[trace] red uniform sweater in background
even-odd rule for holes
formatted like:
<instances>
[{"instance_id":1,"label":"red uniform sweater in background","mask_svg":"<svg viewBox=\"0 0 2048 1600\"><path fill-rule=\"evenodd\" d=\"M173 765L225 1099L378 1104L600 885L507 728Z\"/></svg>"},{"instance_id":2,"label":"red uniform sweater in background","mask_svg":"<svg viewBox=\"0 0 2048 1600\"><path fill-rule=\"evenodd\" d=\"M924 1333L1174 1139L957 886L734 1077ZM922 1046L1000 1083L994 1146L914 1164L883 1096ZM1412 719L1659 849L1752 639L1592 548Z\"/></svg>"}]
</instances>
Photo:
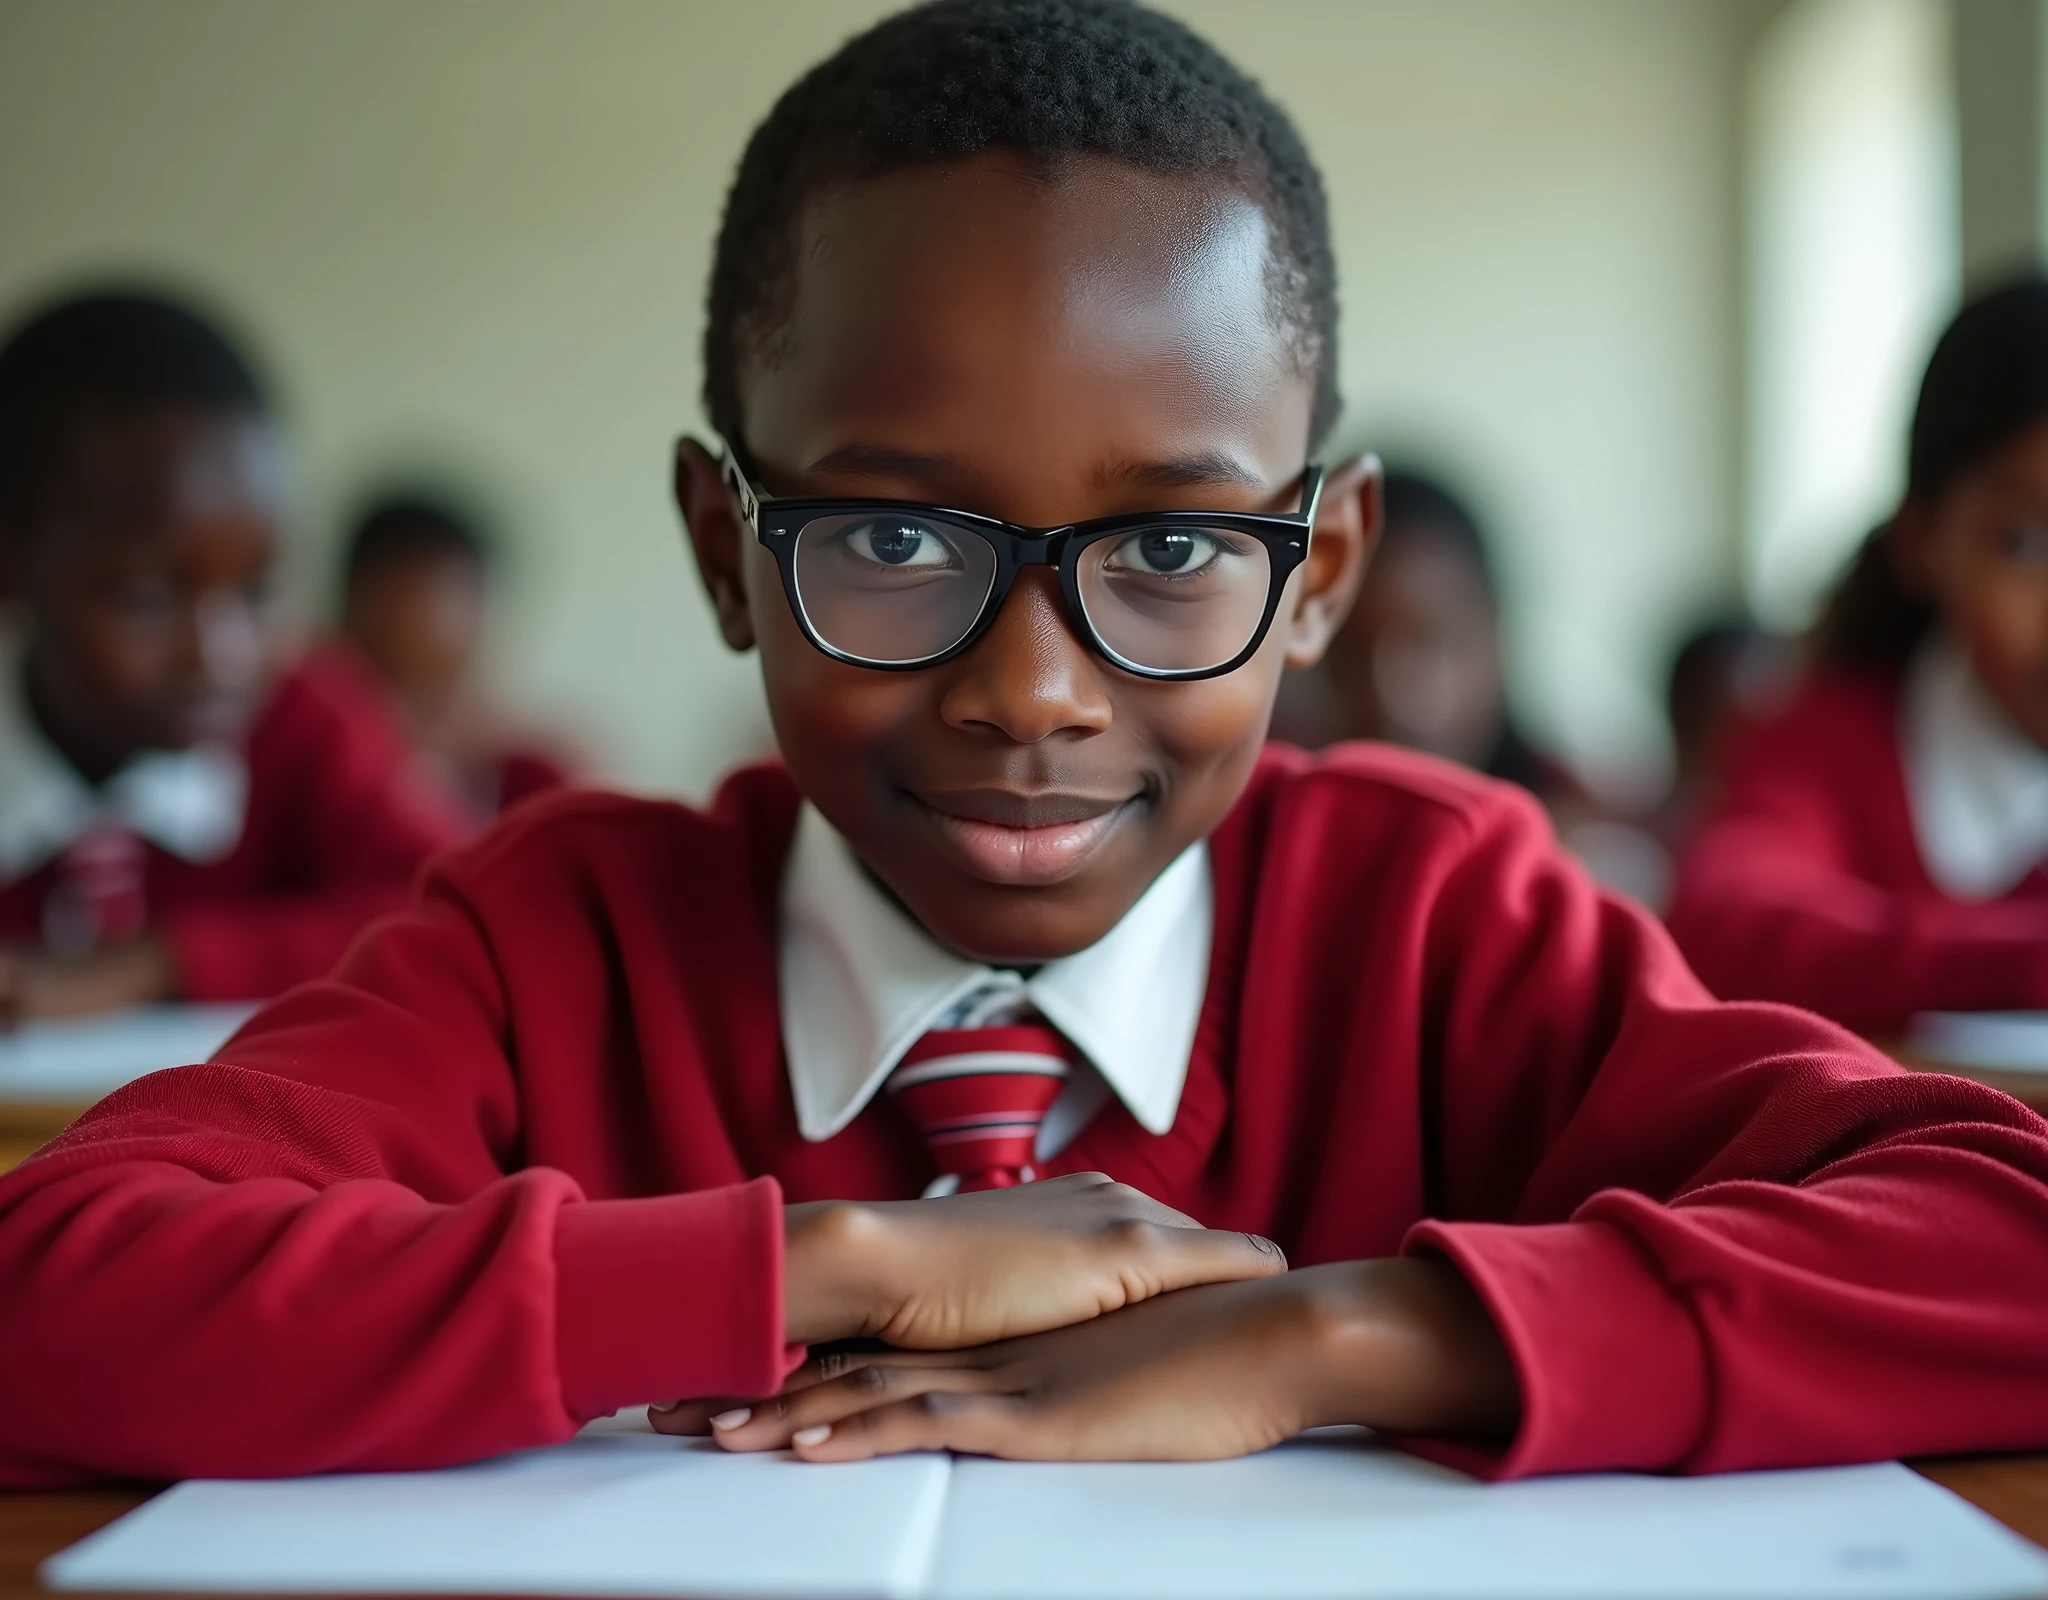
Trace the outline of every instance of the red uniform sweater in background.
<instances>
[{"instance_id":1,"label":"red uniform sweater in background","mask_svg":"<svg viewBox=\"0 0 2048 1600\"><path fill-rule=\"evenodd\" d=\"M2048 1008L2048 880L2037 870L2004 897L1976 903L1951 899L1931 881L1915 836L1900 747L1900 679L1895 673L1821 674L1780 714L1749 730L1733 752L1723 798L1682 857L1669 923L1684 953L1711 990L1730 999L1777 1000L1809 1007L1863 1032L1896 1034L1918 1011Z\"/></svg>"},{"instance_id":2,"label":"red uniform sweater in background","mask_svg":"<svg viewBox=\"0 0 2048 1600\"><path fill-rule=\"evenodd\" d=\"M241 836L223 860L199 864L147 845L145 892L151 926L166 939L187 998L204 1001L266 998L329 970L368 920L403 905L417 871L434 852L460 841L469 830L454 803L422 778L378 690L346 661L324 651L308 657L281 680L252 727L246 747L248 794ZM58 876L53 863L0 888L0 942L40 942L44 902Z\"/></svg>"},{"instance_id":3,"label":"red uniform sweater in background","mask_svg":"<svg viewBox=\"0 0 2048 1600\"><path fill-rule=\"evenodd\" d=\"M0 1183L0 1475L9 1483L433 1466L563 1439L588 1418L634 1402L771 1392L783 1377L780 1204L792 1200L916 1196L933 1172L913 1125L883 1096L824 1143L800 1137L778 1036L776 903L799 798L780 769L734 777L703 815L671 804L579 794L538 802L430 875L417 908L358 942L338 974L277 1001L206 1065L157 1074L121 1091ZM1103 1170L1213 1225L1273 1236L1297 1265L1432 1250L1454 1258L1490 1305L1522 1376L1524 1418L1493 1471L1738 1468L2048 1444L2048 1126L2009 1098L1961 1080L1909 1075L1832 1025L1793 1009L1712 1002L1647 915L1598 892L1558 849L1529 797L1417 756L1355 746L1318 759L1275 749L1212 842L1216 929L1210 979L1176 1122L1155 1137L1112 1100L1047 1171Z\"/></svg>"}]
</instances>

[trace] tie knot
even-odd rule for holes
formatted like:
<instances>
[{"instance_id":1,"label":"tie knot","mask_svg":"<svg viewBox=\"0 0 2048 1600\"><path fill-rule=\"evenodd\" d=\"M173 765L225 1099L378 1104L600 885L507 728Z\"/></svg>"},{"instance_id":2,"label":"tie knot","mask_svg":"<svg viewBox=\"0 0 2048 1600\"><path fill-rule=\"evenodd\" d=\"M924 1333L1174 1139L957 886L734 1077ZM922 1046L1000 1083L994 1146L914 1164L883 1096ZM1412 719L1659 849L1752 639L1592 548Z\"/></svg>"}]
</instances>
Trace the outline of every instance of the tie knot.
<instances>
[{"instance_id":1,"label":"tie knot","mask_svg":"<svg viewBox=\"0 0 2048 1600\"><path fill-rule=\"evenodd\" d=\"M911 1047L889 1078L889 1093L917 1125L940 1172L957 1175L961 1191L1012 1186L1026 1180L1040 1125L1062 1089L1073 1062L1073 1050L1056 1030L1040 1023L1019 1023L981 1028L932 1030Z\"/></svg>"}]
</instances>

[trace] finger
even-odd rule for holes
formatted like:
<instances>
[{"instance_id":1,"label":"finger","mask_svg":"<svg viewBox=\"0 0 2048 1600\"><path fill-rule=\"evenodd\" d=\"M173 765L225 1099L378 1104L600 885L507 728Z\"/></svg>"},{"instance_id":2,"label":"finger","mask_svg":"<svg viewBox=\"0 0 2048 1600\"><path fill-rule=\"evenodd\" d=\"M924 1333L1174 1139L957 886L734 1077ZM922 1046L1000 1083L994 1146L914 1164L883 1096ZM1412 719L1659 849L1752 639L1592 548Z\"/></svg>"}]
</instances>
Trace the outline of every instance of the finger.
<instances>
[{"instance_id":1,"label":"finger","mask_svg":"<svg viewBox=\"0 0 2048 1600\"><path fill-rule=\"evenodd\" d=\"M684 1400L648 1407L648 1421L653 1431L663 1434L702 1437L712 1433L711 1418L715 1415L729 1414L736 1408L744 1408L750 1402L730 1397Z\"/></svg>"},{"instance_id":2,"label":"finger","mask_svg":"<svg viewBox=\"0 0 2048 1600\"><path fill-rule=\"evenodd\" d=\"M855 1461L910 1451L947 1450L970 1454L1032 1458L1044 1454L1034 1448L1033 1414L1026 1401L1014 1395L935 1393L906 1399L859 1413L832 1425L817 1424L792 1445L800 1460L819 1463Z\"/></svg>"},{"instance_id":3,"label":"finger","mask_svg":"<svg viewBox=\"0 0 2048 1600\"><path fill-rule=\"evenodd\" d=\"M1109 1247L1123 1255L1120 1274L1129 1304L1175 1290L1208 1283L1264 1278L1286 1271L1286 1256L1274 1242L1254 1234L1216 1230L1188 1230L1136 1224L1115 1231Z\"/></svg>"},{"instance_id":4,"label":"finger","mask_svg":"<svg viewBox=\"0 0 2048 1600\"><path fill-rule=\"evenodd\" d=\"M794 1439L820 1427L830 1427L860 1413L930 1394L981 1392L1001 1386L1002 1378L979 1368L960 1366L897 1367L876 1363L859 1368L845 1376L751 1407L744 1418L729 1421L723 1416L713 1422L713 1436L723 1448L743 1452L788 1448Z\"/></svg>"}]
</instances>

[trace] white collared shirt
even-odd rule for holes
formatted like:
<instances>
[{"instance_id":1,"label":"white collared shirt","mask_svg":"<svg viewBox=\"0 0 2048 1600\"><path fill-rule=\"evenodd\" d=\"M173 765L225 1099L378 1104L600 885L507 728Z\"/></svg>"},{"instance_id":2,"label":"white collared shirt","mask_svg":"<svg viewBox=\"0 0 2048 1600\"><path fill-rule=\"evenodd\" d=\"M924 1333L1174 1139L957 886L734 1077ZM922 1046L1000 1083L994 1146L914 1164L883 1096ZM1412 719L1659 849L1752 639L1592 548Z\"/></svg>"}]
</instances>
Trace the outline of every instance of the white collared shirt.
<instances>
[{"instance_id":1,"label":"white collared shirt","mask_svg":"<svg viewBox=\"0 0 2048 1600\"><path fill-rule=\"evenodd\" d=\"M0 648L0 880L15 881L36 871L97 825L114 822L187 861L208 862L223 858L234 849L243 829L248 787L246 764L235 750L213 745L139 753L99 788L91 787L37 729L23 693L18 649Z\"/></svg>"},{"instance_id":2,"label":"white collared shirt","mask_svg":"<svg viewBox=\"0 0 2048 1600\"><path fill-rule=\"evenodd\" d=\"M1165 1133L1176 1116L1207 981L1213 918L1211 874L1206 844L1193 845L1165 869L1127 914L1096 944L1024 975L975 963L943 947L871 882L843 837L809 804L802 807L781 893L779 947L780 1017L799 1128L805 1139L822 1142L842 1130L863 1110L909 1047L934 1026L983 1026L1036 1012L1087 1058L1047 1115L1035 1148L1041 1160L1063 1149L1113 1093L1148 1132Z\"/></svg>"},{"instance_id":3,"label":"white collared shirt","mask_svg":"<svg viewBox=\"0 0 2048 1600\"><path fill-rule=\"evenodd\" d=\"M1901 710L1903 764L1917 842L1931 878L1946 893L1958 899L1984 900L2009 892L2048 856L2048 754L2027 737L1983 686L1963 653L1943 635L1921 648L1908 669Z\"/></svg>"}]
</instances>

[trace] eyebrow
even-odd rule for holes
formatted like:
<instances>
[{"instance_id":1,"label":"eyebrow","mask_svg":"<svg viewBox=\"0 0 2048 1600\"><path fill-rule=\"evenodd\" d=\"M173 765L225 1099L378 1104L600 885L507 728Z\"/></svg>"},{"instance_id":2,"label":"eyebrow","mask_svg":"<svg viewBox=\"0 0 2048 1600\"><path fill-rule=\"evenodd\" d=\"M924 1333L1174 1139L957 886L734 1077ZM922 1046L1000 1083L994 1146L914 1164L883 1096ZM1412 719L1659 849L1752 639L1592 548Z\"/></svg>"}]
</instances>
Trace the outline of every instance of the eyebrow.
<instances>
[{"instance_id":1,"label":"eyebrow","mask_svg":"<svg viewBox=\"0 0 2048 1600\"><path fill-rule=\"evenodd\" d=\"M854 442L831 451L809 463L804 470L807 476L815 474L843 475L935 485L957 482L965 470L953 457Z\"/></svg>"},{"instance_id":2,"label":"eyebrow","mask_svg":"<svg viewBox=\"0 0 2048 1600\"><path fill-rule=\"evenodd\" d=\"M1222 451L1205 451L1186 456L1153 461L1122 463L1103 472L1100 476L1105 483L1160 488L1198 487L1219 484L1231 484L1262 490L1271 487L1265 477Z\"/></svg>"},{"instance_id":3,"label":"eyebrow","mask_svg":"<svg viewBox=\"0 0 2048 1600\"><path fill-rule=\"evenodd\" d=\"M841 474L934 486L956 484L967 472L955 457L854 442L829 452L808 464L806 474ZM1272 487L1263 476L1222 451L1205 451L1153 461L1127 461L1103 468L1097 475L1104 484L1154 488L1177 488L1229 484L1262 490Z\"/></svg>"}]
</instances>

